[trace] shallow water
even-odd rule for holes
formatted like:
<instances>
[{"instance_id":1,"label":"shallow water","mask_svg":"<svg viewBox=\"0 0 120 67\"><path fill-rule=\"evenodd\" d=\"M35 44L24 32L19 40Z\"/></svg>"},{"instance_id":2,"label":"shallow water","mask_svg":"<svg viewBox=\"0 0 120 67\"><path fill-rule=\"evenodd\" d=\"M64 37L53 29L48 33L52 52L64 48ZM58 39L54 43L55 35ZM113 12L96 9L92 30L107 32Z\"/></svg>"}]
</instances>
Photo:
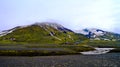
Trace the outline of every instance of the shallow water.
<instances>
[{"instance_id":1,"label":"shallow water","mask_svg":"<svg viewBox=\"0 0 120 67\"><path fill-rule=\"evenodd\" d=\"M0 67L120 67L120 53L107 53L109 54L95 55L71 55L55 56L36 56L32 57L16 56L0 56Z\"/></svg>"},{"instance_id":2,"label":"shallow water","mask_svg":"<svg viewBox=\"0 0 120 67\"><path fill-rule=\"evenodd\" d=\"M116 48L94 48L96 49L92 51L80 52L81 53L86 55L91 54L104 54L109 52L114 49Z\"/></svg>"}]
</instances>

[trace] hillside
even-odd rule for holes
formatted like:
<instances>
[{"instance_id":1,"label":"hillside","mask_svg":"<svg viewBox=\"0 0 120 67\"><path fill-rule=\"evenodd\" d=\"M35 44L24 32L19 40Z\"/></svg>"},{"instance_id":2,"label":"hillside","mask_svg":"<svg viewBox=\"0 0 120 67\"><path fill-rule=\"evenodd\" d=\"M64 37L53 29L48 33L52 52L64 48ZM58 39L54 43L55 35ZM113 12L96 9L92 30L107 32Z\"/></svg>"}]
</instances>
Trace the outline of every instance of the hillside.
<instances>
[{"instance_id":1,"label":"hillside","mask_svg":"<svg viewBox=\"0 0 120 67\"><path fill-rule=\"evenodd\" d=\"M0 37L0 43L28 43L43 44L74 44L74 43L82 41L88 39L83 35L74 33L72 30L66 28L59 24L55 23L49 23L45 22L43 23L36 23L31 25L25 26L19 26L9 30L3 31L1 32Z\"/></svg>"},{"instance_id":2,"label":"hillside","mask_svg":"<svg viewBox=\"0 0 120 67\"><path fill-rule=\"evenodd\" d=\"M106 31L99 29L93 28L89 28L91 29L85 29L76 31L76 33L85 35L88 39L89 37L89 41L86 42L87 45L95 47L108 47L106 48L111 47L120 47L120 34L115 33Z\"/></svg>"},{"instance_id":3,"label":"hillside","mask_svg":"<svg viewBox=\"0 0 120 67\"><path fill-rule=\"evenodd\" d=\"M118 34L113 33L104 31L99 29L85 29L76 33L69 29L61 25L56 23L51 23L45 22L43 23L37 23L25 26L18 26L11 29L0 32L0 56L36 56L53 55L59 55L76 54L80 54L80 52L86 51L95 50L94 47L110 47L119 48L120 46L119 37L120 35Z\"/></svg>"}]
</instances>

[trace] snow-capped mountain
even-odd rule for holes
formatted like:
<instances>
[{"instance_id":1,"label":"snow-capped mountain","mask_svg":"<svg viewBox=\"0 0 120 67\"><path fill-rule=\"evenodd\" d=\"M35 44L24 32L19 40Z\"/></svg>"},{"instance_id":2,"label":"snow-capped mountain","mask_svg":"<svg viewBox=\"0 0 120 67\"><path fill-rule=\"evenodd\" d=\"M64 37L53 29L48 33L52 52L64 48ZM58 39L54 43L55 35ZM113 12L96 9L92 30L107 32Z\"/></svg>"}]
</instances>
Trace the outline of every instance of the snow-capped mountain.
<instances>
[{"instance_id":1,"label":"snow-capped mountain","mask_svg":"<svg viewBox=\"0 0 120 67\"><path fill-rule=\"evenodd\" d=\"M21 33L23 33L27 31L27 34L29 32L32 33L29 31L33 31L32 30L37 32L37 29L40 29L38 30L42 32L39 34L43 33L45 36L46 34L44 33L47 33L47 35L49 35L58 40L62 40L59 36L60 34L63 38L63 35L61 34L67 35L68 38L73 39L72 35L73 35L77 34L75 33L82 34L91 39L92 40L102 40L115 41L119 41L120 39L120 34L112 33L114 32L109 32L99 29L93 28L87 29L87 28L82 30L76 31L73 32L73 31L69 29L64 27L61 25L57 23L53 23L49 22L51 23L47 22L39 23L38 22L30 25L24 26L18 26L14 28L8 30L2 31L0 33L0 37L5 36L8 34L11 34L17 31L18 32L22 32L19 30L21 30L25 31ZM70 32L73 34L71 35L66 32ZM10 35L13 37L15 36ZM26 29L26 31L23 30ZM81 37L84 38L84 37L85 36ZM21 34L17 33L18 34L20 34L18 36ZM33 28L34 26L35 28ZM36 28L37 26L38 28ZM81 36L83 35L79 35ZM27 30L28 28L28 31Z\"/></svg>"},{"instance_id":2,"label":"snow-capped mountain","mask_svg":"<svg viewBox=\"0 0 120 67\"><path fill-rule=\"evenodd\" d=\"M87 29L86 27L86 29L75 31L77 33L85 35L89 38L91 39L98 40L108 40L111 41L109 40L117 41L115 40L120 40L120 34L118 34L111 32L104 31L100 29L93 28Z\"/></svg>"}]
</instances>

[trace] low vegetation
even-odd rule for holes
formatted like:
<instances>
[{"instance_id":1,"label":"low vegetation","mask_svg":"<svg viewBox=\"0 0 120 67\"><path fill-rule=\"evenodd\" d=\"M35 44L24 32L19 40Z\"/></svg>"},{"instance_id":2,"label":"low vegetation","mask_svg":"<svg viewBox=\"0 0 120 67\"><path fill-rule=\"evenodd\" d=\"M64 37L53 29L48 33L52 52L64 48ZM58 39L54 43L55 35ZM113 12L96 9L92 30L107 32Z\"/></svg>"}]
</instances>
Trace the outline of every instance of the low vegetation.
<instances>
[{"instance_id":1,"label":"low vegetation","mask_svg":"<svg viewBox=\"0 0 120 67\"><path fill-rule=\"evenodd\" d=\"M93 41L89 41L85 44L87 44L94 47L97 47L106 48L104 47L109 48L116 48L120 47L120 42L118 41L110 41L98 40L91 40Z\"/></svg>"},{"instance_id":2,"label":"low vegetation","mask_svg":"<svg viewBox=\"0 0 120 67\"><path fill-rule=\"evenodd\" d=\"M51 27L47 26L49 27L45 27L45 29L39 26L35 25L31 26L29 26L24 28L20 28L13 31L13 32L1 37L0 38L0 44L11 44L26 43L41 44L62 44L66 43L71 44L75 43L77 41L82 41L88 38L86 38L86 37L80 34L76 34L70 31L60 31Z\"/></svg>"},{"instance_id":3,"label":"low vegetation","mask_svg":"<svg viewBox=\"0 0 120 67\"><path fill-rule=\"evenodd\" d=\"M62 51L58 51L54 50L56 51L43 50L1 50L0 52L0 56L42 56L55 55L60 55L73 54L77 54L77 52L73 51L64 50Z\"/></svg>"},{"instance_id":4,"label":"low vegetation","mask_svg":"<svg viewBox=\"0 0 120 67\"><path fill-rule=\"evenodd\" d=\"M61 46L55 45L51 46L45 45L47 46L43 46L33 45L35 46L31 45L26 45L18 46L15 45L11 46L1 46L0 51L0 55L3 56L1 55L8 56L43 56L47 55L45 56L50 55L61 55L76 54L80 54L80 52L85 51L93 50L95 49L87 46L82 46L68 45L61 45L63 46L59 45Z\"/></svg>"}]
</instances>

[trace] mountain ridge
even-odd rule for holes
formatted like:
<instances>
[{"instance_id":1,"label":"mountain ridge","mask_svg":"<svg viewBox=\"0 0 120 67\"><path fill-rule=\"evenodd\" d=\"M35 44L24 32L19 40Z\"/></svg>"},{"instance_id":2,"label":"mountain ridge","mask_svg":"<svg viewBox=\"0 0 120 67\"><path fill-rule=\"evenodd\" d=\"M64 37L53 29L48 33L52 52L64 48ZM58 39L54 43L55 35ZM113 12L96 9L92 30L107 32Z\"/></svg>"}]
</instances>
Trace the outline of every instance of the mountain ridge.
<instances>
[{"instance_id":1,"label":"mountain ridge","mask_svg":"<svg viewBox=\"0 0 120 67\"><path fill-rule=\"evenodd\" d=\"M108 32L100 29L94 28L86 29L88 28L81 30L77 31L77 32L67 28L57 23L45 22L41 23L37 22L35 23L30 25L22 26L18 26L11 29L0 32L0 41L11 42L24 42L37 43L41 43L46 44L44 43L53 44L63 44L67 43L68 44L73 43L71 44L75 43L79 43L85 40L98 40L113 41L120 41L120 34L117 34L112 32Z\"/></svg>"},{"instance_id":2,"label":"mountain ridge","mask_svg":"<svg viewBox=\"0 0 120 67\"><path fill-rule=\"evenodd\" d=\"M9 30L4 31L0 34L1 38L0 36L0 41L4 41L19 42L24 42L35 43L39 43L44 44L46 43L51 44L55 44L53 43L57 44L64 43L69 43L69 44L74 42L80 39L81 40L87 39L86 38L84 35L76 34L71 30L62 26L62 25L55 23L34 23L36 24L32 24L27 26L20 26L13 28Z\"/></svg>"}]
</instances>

